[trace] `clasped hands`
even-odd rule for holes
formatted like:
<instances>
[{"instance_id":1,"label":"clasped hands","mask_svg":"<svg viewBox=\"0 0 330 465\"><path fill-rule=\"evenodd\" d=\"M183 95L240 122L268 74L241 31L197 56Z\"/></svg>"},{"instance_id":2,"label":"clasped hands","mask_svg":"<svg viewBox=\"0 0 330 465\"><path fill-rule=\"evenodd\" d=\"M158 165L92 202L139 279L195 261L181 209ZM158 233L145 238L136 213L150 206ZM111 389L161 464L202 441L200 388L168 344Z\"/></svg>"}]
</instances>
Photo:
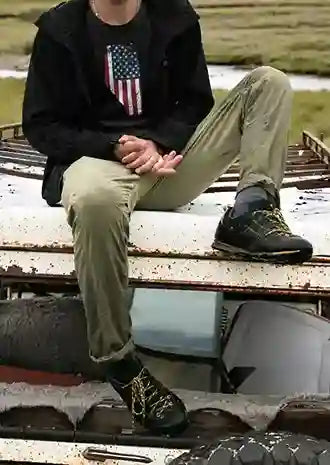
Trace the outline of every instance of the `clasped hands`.
<instances>
[{"instance_id":1,"label":"clasped hands","mask_svg":"<svg viewBox=\"0 0 330 465\"><path fill-rule=\"evenodd\" d=\"M127 167L139 175L150 173L157 177L170 176L176 173L176 169L183 159L182 155L178 155L174 150L167 154L163 154L153 141L143 139L133 136L124 135L118 142L115 151L116 158Z\"/></svg>"}]
</instances>

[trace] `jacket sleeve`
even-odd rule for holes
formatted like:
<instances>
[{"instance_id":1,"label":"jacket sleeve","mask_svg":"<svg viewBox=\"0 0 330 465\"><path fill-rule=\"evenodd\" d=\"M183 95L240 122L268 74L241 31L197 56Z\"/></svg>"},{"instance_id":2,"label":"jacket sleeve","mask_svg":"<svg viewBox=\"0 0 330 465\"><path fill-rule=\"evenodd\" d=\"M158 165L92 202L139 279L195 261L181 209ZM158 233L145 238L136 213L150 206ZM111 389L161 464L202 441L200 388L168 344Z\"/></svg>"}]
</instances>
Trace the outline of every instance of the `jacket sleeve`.
<instances>
[{"instance_id":1,"label":"jacket sleeve","mask_svg":"<svg viewBox=\"0 0 330 465\"><path fill-rule=\"evenodd\" d=\"M23 106L23 131L32 146L49 157L54 159L60 164L70 163L84 156L108 159L113 156L113 148L119 136L106 133L85 129L79 126L79 112L81 108L81 101L76 90L75 71L70 54L64 47L54 41L45 33L39 30L35 40L28 75Z\"/></svg>"},{"instance_id":2,"label":"jacket sleeve","mask_svg":"<svg viewBox=\"0 0 330 465\"><path fill-rule=\"evenodd\" d=\"M152 132L152 139L161 146L169 150L176 150L178 154L183 150L199 125L212 109L214 102L201 37L201 32L199 22L195 26L182 35L174 45L175 51L173 54L175 57L170 64L170 88L171 98L174 97L172 109L166 118L164 118Z\"/></svg>"}]
</instances>

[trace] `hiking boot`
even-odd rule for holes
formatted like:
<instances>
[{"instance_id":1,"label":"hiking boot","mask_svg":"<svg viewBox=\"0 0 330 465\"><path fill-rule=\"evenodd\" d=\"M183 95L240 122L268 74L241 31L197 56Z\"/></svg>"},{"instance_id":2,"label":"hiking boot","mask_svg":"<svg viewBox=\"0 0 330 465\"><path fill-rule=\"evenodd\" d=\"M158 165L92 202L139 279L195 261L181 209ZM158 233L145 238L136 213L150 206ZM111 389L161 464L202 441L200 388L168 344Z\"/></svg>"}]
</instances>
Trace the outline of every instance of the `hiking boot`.
<instances>
[{"instance_id":1,"label":"hiking boot","mask_svg":"<svg viewBox=\"0 0 330 465\"><path fill-rule=\"evenodd\" d=\"M283 217L279 208L273 206L272 202L262 202L256 209L252 209L247 213L241 216L236 217L232 215L233 209L229 208L225 214L217 229L212 247L225 253L254 260L268 261L278 263L285 263L290 264L301 263L310 259L313 254L313 247L308 241L296 235L292 234Z\"/></svg>"},{"instance_id":2,"label":"hiking boot","mask_svg":"<svg viewBox=\"0 0 330 465\"><path fill-rule=\"evenodd\" d=\"M136 356L130 355L125 359L111 365L109 373L109 380L127 406L131 413L134 420L145 428L158 435L174 436L182 432L188 426L188 417L186 409L182 401L174 394L153 377Z\"/></svg>"}]
</instances>

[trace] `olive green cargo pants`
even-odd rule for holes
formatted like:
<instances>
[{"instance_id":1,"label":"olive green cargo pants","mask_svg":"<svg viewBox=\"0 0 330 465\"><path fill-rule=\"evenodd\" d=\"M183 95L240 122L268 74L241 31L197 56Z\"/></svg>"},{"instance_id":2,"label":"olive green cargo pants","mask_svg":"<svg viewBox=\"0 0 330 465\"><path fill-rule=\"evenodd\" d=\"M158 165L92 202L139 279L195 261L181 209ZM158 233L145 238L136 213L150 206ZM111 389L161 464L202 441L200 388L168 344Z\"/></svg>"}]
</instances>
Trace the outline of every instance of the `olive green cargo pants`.
<instances>
[{"instance_id":1,"label":"olive green cargo pants","mask_svg":"<svg viewBox=\"0 0 330 465\"><path fill-rule=\"evenodd\" d=\"M121 359L134 348L131 336L131 322L126 303L126 292L128 284L128 268L127 249L130 214L136 208L149 210L170 210L190 202L205 190L239 158L241 173L238 190L257 184L279 188L281 184L287 155L288 130L290 123L292 93L288 79L283 73L268 67L260 67L244 78L239 85L230 92L223 102L217 103L210 114L200 125L184 151L184 160L173 177L156 179L149 175L139 176L131 172L118 162L82 157L65 171L62 199L73 234L76 272L85 308L91 357L98 362Z\"/></svg>"}]
</instances>

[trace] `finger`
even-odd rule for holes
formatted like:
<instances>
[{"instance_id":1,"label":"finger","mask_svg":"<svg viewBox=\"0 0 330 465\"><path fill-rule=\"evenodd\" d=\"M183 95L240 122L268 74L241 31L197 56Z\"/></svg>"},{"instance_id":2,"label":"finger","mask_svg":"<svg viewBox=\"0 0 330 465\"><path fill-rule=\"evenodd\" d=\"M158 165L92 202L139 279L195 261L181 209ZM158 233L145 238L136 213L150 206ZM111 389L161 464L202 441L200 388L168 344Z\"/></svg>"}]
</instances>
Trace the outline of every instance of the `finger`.
<instances>
[{"instance_id":1,"label":"finger","mask_svg":"<svg viewBox=\"0 0 330 465\"><path fill-rule=\"evenodd\" d=\"M165 162L163 159L164 158L160 158L157 163L156 163L152 169L152 171L153 173L158 171L158 170L164 166Z\"/></svg>"},{"instance_id":2,"label":"finger","mask_svg":"<svg viewBox=\"0 0 330 465\"><path fill-rule=\"evenodd\" d=\"M151 158L144 154L141 154L136 160L131 163L130 163L125 166L129 169L135 170L140 167L144 165L149 159L149 158Z\"/></svg>"},{"instance_id":3,"label":"finger","mask_svg":"<svg viewBox=\"0 0 330 465\"><path fill-rule=\"evenodd\" d=\"M177 167L181 162L183 158L180 154L180 156L176 155L174 159L167 161L164 162L164 165L155 172L156 176L165 176L163 177L171 176L175 174L176 174L176 169Z\"/></svg>"},{"instance_id":4,"label":"finger","mask_svg":"<svg viewBox=\"0 0 330 465\"><path fill-rule=\"evenodd\" d=\"M175 151L171 151L170 153L164 155L163 158L164 160L168 160L172 159L176 156L176 152Z\"/></svg>"},{"instance_id":5,"label":"finger","mask_svg":"<svg viewBox=\"0 0 330 465\"><path fill-rule=\"evenodd\" d=\"M174 169L182 162L183 158L181 155L177 155L173 158L168 158L165 162L164 168L168 168L172 169L172 168Z\"/></svg>"},{"instance_id":6,"label":"finger","mask_svg":"<svg viewBox=\"0 0 330 465\"><path fill-rule=\"evenodd\" d=\"M172 176L176 174L176 170L171 168L161 168L154 174L158 177L167 177Z\"/></svg>"},{"instance_id":7,"label":"finger","mask_svg":"<svg viewBox=\"0 0 330 465\"><path fill-rule=\"evenodd\" d=\"M128 135L124 135L119 139L119 143L125 143L129 141L136 141L138 138L136 136Z\"/></svg>"},{"instance_id":8,"label":"finger","mask_svg":"<svg viewBox=\"0 0 330 465\"><path fill-rule=\"evenodd\" d=\"M165 155L163 158L163 162L162 166L156 168L158 169L153 170L156 176L168 176L172 175L176 173L176 168L181 162L183 158L181 155L176 155L176 151L175 153L174 151L169 154Z\"/></svg>"},{"instance_id":9,"label":"finger","mask_svg":"<svg viewBox=\"0 0 330 465\"><path fill-rule=\"evenodd\" d=\"M139 156L144 152L146 151L146 145L144 141L138 140L134 142L132 141L127 142L124 144L120 145L120 149L123 154L123 159L125 159L125 163L127 163L135 160L137 157L136 155L132 155L133 153L137 153L140 155ZM133 156L129 157L131 155Z\"/></svg>"},{"instance_id":10,"label":"finger","mask_svg":"<svg viewBox=\"0 0 330 465\"><path fill-rule=\"evenodd\" d=\"M128 154L132 152L145 150L145 144L143 141L139 141L137 140L135 141L128 141L123 144L121 144L121 149Z\"/></svg>"},{"instance_id":11,"label":"finger","mask_svg":"<svg viewBox=\"0 0 330 465\"><path fill-rule=\"evenodd\" d=\"M143 174L151 171L152 169L159 159L159 155L154 155L143 165L140 167L136 169L136 173L139 174Z\"/></svg>"},{"instance_id":12,"label":"finger","mask_svg":"<svg viewBox=\"0 0 330 465\"><path fill-rule=\"evenodd\" d=\"M125 155L122 159L122 163L126 164L134 162L135 160L141 156L141 152L138 152L134 151L130 153L128 154L130 155Z\"/></svg>"},{"instance_id":13,"label":"finger","mask_svg":"<svg viewBox=\"0 0 330 465\"><path fill-rule=\"evenodd\" d=\"M177 155L176 151L172 151L168 154L168 158L173 158Z\"/></svg>"}]
</instances>

